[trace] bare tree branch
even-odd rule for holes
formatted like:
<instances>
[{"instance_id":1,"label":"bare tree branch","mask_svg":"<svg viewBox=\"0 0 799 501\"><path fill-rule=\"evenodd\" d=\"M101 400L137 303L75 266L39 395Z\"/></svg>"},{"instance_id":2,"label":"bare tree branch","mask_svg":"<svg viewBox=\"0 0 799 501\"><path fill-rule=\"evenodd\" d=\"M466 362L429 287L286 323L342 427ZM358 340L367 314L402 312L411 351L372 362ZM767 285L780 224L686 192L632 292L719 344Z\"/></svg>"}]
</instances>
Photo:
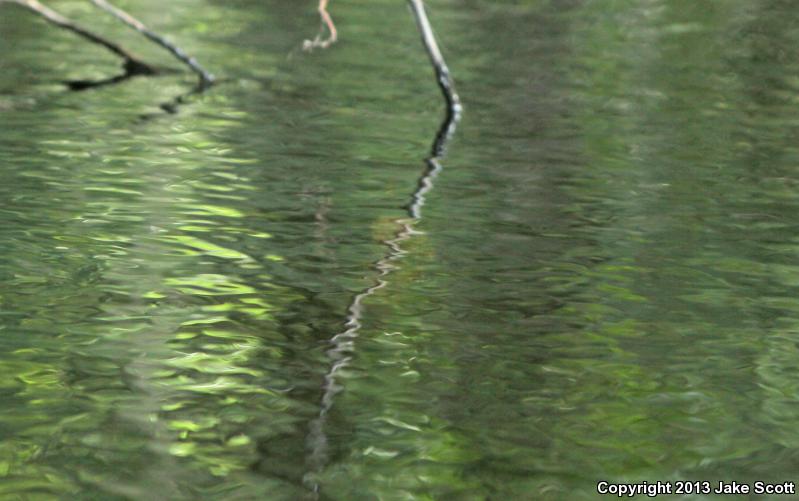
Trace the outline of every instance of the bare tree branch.
<instances>
[{"instance_id":1,"label":"bare tree branch","mask_svg":"<svg viewBox=\"0 0 799 501\"><path fill-rule=\"evenodd\" d=\"M125 61L124 66L127 74L152 74L156 73L155 68L142 61L126 50L119 45L105 38L78 25L36 0L0 0L0 3L6 2L16 4L26 8L40 16L50 23L56 26L70 31L93 43L100 45L120 57Z\"/></svg>"},{"instance_id":2,"label":"bare tree branch","mask_svg":"<svg viewBox=\"0 0 799 501\"><path fill-rule=\"evenodd\" d=\"M171 54L191 68L200 78L200 86L203 88L210 86L215 81L215 77L201 66L194 58L190 56L181 49L156 33L147 28L144 24L126 12L114 6L105 0L91 0L95 5L109 13L125 24L134 29L146 37L171 53Z\"/></svg>"},{"instance_id":3,"label":"bare tree branch","mask_svg":"<svg viewBox=\"0 0 799 501\"><path fill-rule=\"evenodd\" d=\"M431 26L425 11L423 0L409 0L410 7L415 17L425 47L436 73L437 81L447 103L447 113L457 118L461 114L462 108L459 97L455 90L454 83L449 70L442 55Z\"/></svg>"},{"instance_id":4,"label":"bare tree branch","mask_svg":"<svg viewBox=\"0 0 799 501\"><path fill-rule=\"evenodd\" d=\"M303 49L309 51L315 48L326 48L336 42L338 38L336 27L327 9L327 6L330 0L320 0L319 3L318 10L322 24L318 33L314 40L305 40L303 44ZM324 32L326 28L330 36L324 39L322 37Z\"/></svg>"}]
</instances>

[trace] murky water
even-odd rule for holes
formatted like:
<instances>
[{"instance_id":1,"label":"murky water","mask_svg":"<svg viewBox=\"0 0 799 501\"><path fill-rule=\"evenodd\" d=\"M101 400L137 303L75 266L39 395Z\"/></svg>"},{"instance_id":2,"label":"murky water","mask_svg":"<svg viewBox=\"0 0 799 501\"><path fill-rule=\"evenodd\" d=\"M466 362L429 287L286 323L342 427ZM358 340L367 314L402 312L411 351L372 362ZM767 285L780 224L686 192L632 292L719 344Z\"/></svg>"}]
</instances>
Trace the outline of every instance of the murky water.
<instances>
[{"instance_id":1,"label":"murky water","mask_svg":"<svg viewBox=\"0 0 799 501\"><path fill-rule=\"evenodd\" d=\"M180 72L78 92L66 91L60 81L111 78L118 62L6 4L0 12L0 499L294 499L369 500L596 499L596 482L692 480L798 481L799 461L799 169L799 15L790 1L766 0L608 2L431 0L427 4L467 109L438 172L425 163L444 112L410 14L402 0L340 1L330 4L343 40L330 50L304 53L297 48L318 29L314 2L174 0L167 9L154 0L118 2L182 44L222 79L209 93L179 99L192 86L192 75ZM67 0L50 4L167 67L175 63L83 2ZM425 173L434 175L418 220L406 208Z\"/></svg>"}]
</instances>

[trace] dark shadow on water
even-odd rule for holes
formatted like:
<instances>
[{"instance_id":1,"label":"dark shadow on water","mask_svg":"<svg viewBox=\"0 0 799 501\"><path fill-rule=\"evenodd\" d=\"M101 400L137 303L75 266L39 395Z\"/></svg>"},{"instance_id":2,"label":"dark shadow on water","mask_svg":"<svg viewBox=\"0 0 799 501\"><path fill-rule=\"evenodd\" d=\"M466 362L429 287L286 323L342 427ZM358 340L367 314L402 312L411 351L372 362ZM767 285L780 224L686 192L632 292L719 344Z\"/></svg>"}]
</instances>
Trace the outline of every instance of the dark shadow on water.
<instances>
[{"instance_id":1,"label":"dark shadow on water","mask_svg":"<svg viewBox=\"0 0 799 501\"><path fill-rule=\"evenodd\" d=\"M204 94L210 87L209 85L201 83L192 88L188 91L181 93L170 99L159 104L158 108L167 114L172 115L179 113L180 107L190 103L193 97ZM161 113L150 113L140 115L139 118L142 121L148 121L164 115Z\"/></svg>"},{"instance_id":2,"label":"dark shadow on water","mask_svg":"<svg viewBox=\"0 0 799 501\"><path fill-rule=\"evenodd\" d=\"M62 83L67 86L70 91L80 92L95 89L122 83L135 77L140 75L134 73L126 72L115 76L99 80L71 80L63 81Z\"/></svg>"},{"instance_id":3,"label":"dark shadow on water","mask_svg":"<svg viewBox=\"0 0 799 501\"><path fill-rule=\"evenodd\" d=\"M69 80L60 82L73 91L79 92L119 84L136 77L146 77L161 76L165 74L174 74L178 72L173 68L147 66L138 64L134 62L128 62L123 68L123 72L117 75L102 79L96 80Z\"/></svg>"},{"instance_id":4,"label":"dark shadow on water","mask_svg":"<svg viewBox=\"0 0 799 501\"><path fill-rule=\"evenodd\" d=\"M67 80L62 82L70 91L77 92L82 92L120 84L137 77L150 76L157 76L169 73L178 73L178 71L170 68L161 68L155 73L142 71L134 67L135 68L127 68L124 72L114 76L103 79L95 80ZM214 84L206 81L201 81L188 90L158 104L158 108L165 113L171 115L177 114L182 106L191 102L193 97L203 94L211 88ZM140 121L148 121L163 116L163 113L147 113L139 115Z\"/></svg>"}]
</instances>

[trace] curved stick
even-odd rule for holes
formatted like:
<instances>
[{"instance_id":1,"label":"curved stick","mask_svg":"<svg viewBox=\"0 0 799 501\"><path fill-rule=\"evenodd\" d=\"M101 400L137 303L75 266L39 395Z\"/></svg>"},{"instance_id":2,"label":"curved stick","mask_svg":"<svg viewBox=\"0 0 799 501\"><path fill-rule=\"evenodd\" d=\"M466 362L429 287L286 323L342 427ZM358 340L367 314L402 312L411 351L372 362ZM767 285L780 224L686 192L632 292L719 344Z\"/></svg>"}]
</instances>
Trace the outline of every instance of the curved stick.
<instances>
[{"instance_id":1,"label":"curved stick","mask_svg":"<svg viewBox=\"0 0 799 501\"><path fill-rule=\"evenodd\" d=\"M207 71L192 57L187 54L180 48L176 46L161 36L147 28L143 23L136 19L126 12L112 5L105 0L91 0L95 5L109 13L125 24L134 29L169 52L178 59L184 63L199 76L202 88L205 88L213 84L215 77Z\"/></svg>"},{"instance_id":2,"label":"curved stick","mask_svg":"<svg viewBox=\"0 0 799 501\"><path fill-rule=\"evenodd\" d=\"M155 68L145 63L117 44L74 23L65 17L46 6L35 0L3 0L26 8L42 17L50 23L56 26L70 31L93 43L100 45L120 57L125 61L124 66L126 74L130 76L140 74L156 74Z\"/></svg>"},{"instance_id":3,"label":"curved stick","mask_svg":"<svg viewBox=\"0 0 799 501\"><path fill-rule=\"evenodd\" d=\"M303 44L303 49L307 51L313 50L315 48L326 48L336 42L338 38L337 29L327 9L327 6L330 0L319 0L318 11L321 19L322 25L319 32L314 40L305 40ZM326 39L322 39L322 35L324 30L326 26L330 36Z\"/></svg>"},{"instance_id":4,"label":"curved stick","mask_svg":"<svg viewBox=\"0 0 799 501\"><path fill-rule=\"evenodd\" d=\"M457 118L462 113L462 108L459 97L456 93L452 77L440 50L425 10L424 5L422 0L408 0L421 34L423 43L436 73L437 81L447 103L447 112Z\"/></svg>"}]
</instances>

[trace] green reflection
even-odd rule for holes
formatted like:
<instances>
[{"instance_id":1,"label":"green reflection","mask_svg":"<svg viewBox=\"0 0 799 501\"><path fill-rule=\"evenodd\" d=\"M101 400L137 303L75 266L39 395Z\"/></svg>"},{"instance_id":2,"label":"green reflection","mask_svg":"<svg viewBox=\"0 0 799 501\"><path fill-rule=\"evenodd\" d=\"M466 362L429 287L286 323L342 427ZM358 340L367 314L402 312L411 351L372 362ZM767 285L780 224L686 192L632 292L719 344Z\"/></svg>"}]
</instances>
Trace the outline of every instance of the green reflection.
<instances>
[{"instance_id":1,"label":"green reflection","mask_svg":"<svg viewBox=\"0 0 799 501\"><path fill-rule=\"evenodd\" d=\"M429 1L431 13L466 104L466 116L420 222L384 287L366 300L358 345L326 424L330 460L316 478L326 499L595 499L596 480L796 480L797 276L796 192L798 31L791 3L769 0L617 2L473 1L453 3ZM177 0L165 8L154 0L118 2L177 40L224 79L212 92L189 98L174 116L157 107L186 91L194 76L180 72L75 94L63 90L62 79L106 78L118 70L114 59L7 6L0 7L0 393L0 499L154 499L301 499L306 493L309 424L317 417L331 334L340 332L352 294L374 283L373 263L386 254L381 242L393 234L440 118L439 98L404 2L335 3L342 40L330 50L305 54L295 50L318 26L313 6L301 2ZM171 64L160 53L76 0L57 8L118 37L150 60Z\"/></svg>"}]
</instances>

